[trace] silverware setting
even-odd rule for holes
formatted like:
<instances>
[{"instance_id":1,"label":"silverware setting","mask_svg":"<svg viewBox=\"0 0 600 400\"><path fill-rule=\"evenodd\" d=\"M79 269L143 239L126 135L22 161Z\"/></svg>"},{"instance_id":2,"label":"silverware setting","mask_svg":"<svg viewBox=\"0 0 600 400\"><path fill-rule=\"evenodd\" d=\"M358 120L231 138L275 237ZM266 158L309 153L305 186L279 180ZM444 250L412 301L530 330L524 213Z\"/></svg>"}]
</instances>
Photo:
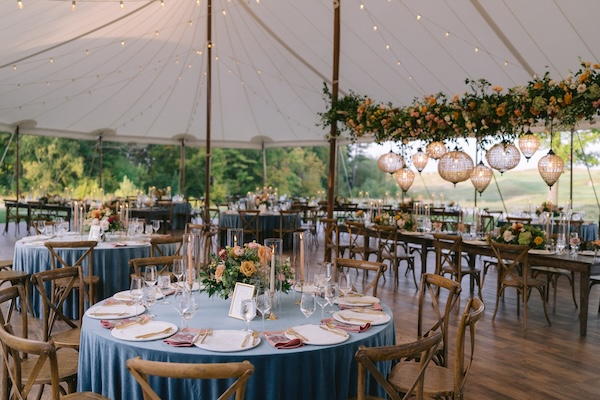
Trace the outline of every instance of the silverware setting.
<instances>
[{"instance_id":1,"label":"silverware setting","mask_svg":"<svg viewBox=\"0 0 600 400\"><path fill-rule=\"evenodd\" d=\"M209 335L212 335L213 331L213 329L211 328L205 331L200 340L200 344L204 343L204 342ZM198 336L194 341L194 343L198 340Z\"/></svg>"},{"instance_id":2,"label":"silverware setting","mask_svg":"<svg viewBox=\"0 0 600 400\"><path fill-rule=\"evenodd\" d=\"M246 346L249 340L252 335L252 333L248 333L245 337L245 338L241 345L242 348Z\"/></svg>"},{"instance_id":3,"label":"silverware setting","mask_svg":"<svg viewBox=\"0 0 600 400\"><path fill-rule=\"evenodd\" d=\"M319 325L320 328L324 330L335 334L340 336L347 337L348 335L345 331L341 331L335 328L331 328L327 326L323 325Z\"/></svg>"},{"instance_id":4,"label":"silverware setting","mask_svg":"<svg viewBox=\"0 0 600 400\"><path fill-rule=\"evenodd\" d=\"M119 313L113 312L93 312L89 314L95 316L121 316L127 314L127 312L117 312Z\"/></svg>"},{"instance_id":5,"label":"silverware setting","mask_svg":"<svg viewBox=\"0 0 600 400\"><path fill-rule=\"evenodd\" d=\"M153 332L135 336L136 339L144 339L159 335L164 334L170 333L173 329L172 327L169 327L161 331Z\"/></svg>"},{"instance_id":6,"label":"silverware setting","mask_svg":"<svg viewBox=\"0 0 600 400\"><path fill-rule=\"evenodd\" d=\"M291 327L287 329L286 332L287 333L291 335L295 336L300 339L304 341L308 341L308 339L304 336L299 333L292 328Z\"/></svg>"}]
</instances>

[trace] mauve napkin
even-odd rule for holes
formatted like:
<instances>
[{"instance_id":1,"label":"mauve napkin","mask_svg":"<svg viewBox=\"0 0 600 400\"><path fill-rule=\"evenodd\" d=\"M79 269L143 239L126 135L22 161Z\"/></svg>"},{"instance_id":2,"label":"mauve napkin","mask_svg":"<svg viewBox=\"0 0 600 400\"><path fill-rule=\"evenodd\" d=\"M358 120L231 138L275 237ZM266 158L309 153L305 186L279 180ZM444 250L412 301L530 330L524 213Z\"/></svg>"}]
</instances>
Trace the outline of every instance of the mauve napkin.
<instances>
[{"instance_id":1,"label":"mauve napkin","mask_svg":"<svg viewBox=\"0 0 600 400\"><path fill-rule=\"evenodd\" d=\"M129 318L117 320L100 320L101 326L108 329L112 329L118 326L126 324L135 322L138 323L144 323L152 319L151 318L151 317L147 315L142 315L141 317L137 318Z\"/></svg>"},{"instance_id":2,"label":"mauve napkin","mask_svg":"<svg viewBox=\"0 0 600 400\"><path fill-rule=\"evenodd\" d=\"M285 330L280 331L264 331L262 334L266 341L276 348L281 349L288 349L297 348L303 346L304 344L302 340L297 338L293 339L289 339L285 334Z\"/></svg>"},{"instance_id":3,"label":"mauve napkin","mask_svg":"<svg viewBox=\"0 0 600 400\"><path fill-rule=\"evenodd\" d=\"M206 329L199 329L186 327L174 335L164 340L164 342L172 346L179 347L190 347L194 345L194 342L198 335L203 335L206 331Z\"/></svg>"},{"instance_id":4,"label":"mauve napkin","mask_svg":"<svg viewBox=\"0 0 600 400\"><path fill-rule=\"evenodd\" d=\"M322 320L322 324L328 324L336 328L341 329L348 332L359 333L363 332L367 330L371 327L371 323L367 323L363 325L354 325L341 322L333 318L327 318Z\"/></svg>"}]
</instances>

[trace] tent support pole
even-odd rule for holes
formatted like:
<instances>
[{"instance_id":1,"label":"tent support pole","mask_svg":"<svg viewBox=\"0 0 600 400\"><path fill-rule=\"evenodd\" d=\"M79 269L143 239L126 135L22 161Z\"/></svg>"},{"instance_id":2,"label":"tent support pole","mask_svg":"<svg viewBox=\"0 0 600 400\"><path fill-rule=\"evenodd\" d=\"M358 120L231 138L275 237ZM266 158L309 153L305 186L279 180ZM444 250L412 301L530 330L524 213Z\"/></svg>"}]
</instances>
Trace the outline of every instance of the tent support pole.
<instances>
[{"instance_id":1,"label":"tent support pole","mask_svg":"<svg viewBox=\"0 0 600 400\"><path fill-rule=\"evenodd\" d=\"M209 211L210 207L210 194L211 172L211 108L212 86L212 0L208 0L207 3L207 91L206 114L206 169L205 192L205 218L202 220L209 222L210 220L210 215ZM207 230L210 223L204 225Z\"/></svg>"},{"instance_id":2,"label":"tent support pole","mask_svg":"<svg viewBox=\"0 0 600 400\"><path fill-rule=\"evenodd\" d=\"M183 138L181 139L180 150L180 159L179 182L179 191L185 198L185 162L186 154L185 143L185 139Z\"/></svg>"},{"instance_id":3,"label":"tent support pole","mask_svg":"<svg viewBox=\"0 0 600 400\"><path fill-rule=\"evenodd\" d=\"M261 144L262 148L262 165L263 169L262 174L262 186L265 187L267 186L267 171L266 152L265 143L263 140Z\"/></svg>"},{"instance_id":4,"label":"tent support pole","mask_svg":"<svg viewBox=\"0 0 600 400\"><path fill-rule=\"evenodd\" d=\"M574 144L574 128L572 128L571 131L570 155L570 191L569 200L570 200L569 204L571 205L571 209L573 209L573 164L574 148L573 150Z\"/></svg>"},{"instance_id":5,"label":"tent support pole","mask_svg":"<svg viewBox=\"0 0 600 400\"><path fill-rule=\"evenodd\" d=\"M103 193L103 142L103 138L101 134L98 137L99 160L99 188Z\"/></svg>"},{"instance_id":6,"label":"tent support pole","mask_svg":"<svg viewBox=\"0 0 600 400\"><path fill-rule=\"evenodd\" d=\"M19 126L16 126L15 133L16 155L16 180L15 178L16 184L16 201L18 202L20 199L19 176L20 174L20 157L19 153L20 139L20 130ZM17 208L17 214L18 212L18 206Z\"/></svg>"},{"instance_id":7,"label":"tent support pole","mask_svg":"<svg viewBox=\"0 0 600 400\"><path fill-rule=\"evenodd\" d=\"M339 90L339 69L340 47L340 0L333 0L334 16L334 37L333 60L332 96L331 98L333 108L337 102ZM330 130L330 140L328 185L327 202L327 218L333 218L334 202L335 174L335 169L337 149L337 119L331 122ZM332 261L332 249L325 248L325 261ZM325 231L329 231L327 228Z\"/></svg>"}]
</instances>

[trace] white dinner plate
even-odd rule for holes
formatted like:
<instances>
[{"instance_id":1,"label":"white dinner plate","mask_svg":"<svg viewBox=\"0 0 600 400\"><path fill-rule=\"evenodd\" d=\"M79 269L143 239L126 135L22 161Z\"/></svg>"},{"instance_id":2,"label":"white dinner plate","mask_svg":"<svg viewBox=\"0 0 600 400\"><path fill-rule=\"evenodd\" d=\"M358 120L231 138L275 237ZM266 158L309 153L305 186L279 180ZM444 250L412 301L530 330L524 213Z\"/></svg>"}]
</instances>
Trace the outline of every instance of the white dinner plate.
<instances>
[{"instance_id":1,"label":"white dinner plate","mask_svg":"<svg viewBox=\"0 0 600 400\"><path fill-rule=\"evenodd\" d=\"M99 319L111 320L129 318L141 314L145 311L145 307L138 305L137 307L134 305L130 306L126 305L110 305L106 306L101 305L95 306L88 309L85 314L90 318Z\"/></svg>"},{"instance_id":2,"label":"white dinner plate","mask_svg":"<svg viewBox=\"0 0 600 400\"><path fill-rule=\"evenodd\" d=\"M378 298L370 296L349 296L345 297L338 297L335 302L339 305L350 306L364 307L373 305L380 302Z\"/></svg>"},{"instance_id":3,"label":"white dinner plate","mask_svg":"<svg viewBox=\"0 0 600 400\"><path fill-rule=\"evenodd\" d=\"M340 329L336 329L336 332L345 333L345 335L343 336L321 328L320 325L311 325L308 324L297 326L291 328L308 340L302 341L306 344L315 345L331 345L344 342L349 339L349 334ZM298 336L286 333L285 335L290 339L297 339Z\"/></svg>"},{"instance_id":4,"label":"white dinner plate","mask_svg":"<svg viewBox=\"0 0 600 400\"><path fill-rule=\"evenodd\" d=\"M531 249L527 252L530 254L545 255L549 255L554 253L549 250L545 249Z\"/></svg>"},{"instance_id":5,"label":"white dinner plate","mask_svg":"<svg viewBox=\"0 0 600 400\"><path fill-rule=\"evenodd\" d=\"M253 338L251 335L244 347L241 346L245 339L248 333L241 330L214 330L212 334L206 337L203 343L196 342L195 345L202 349L217 352L237 352L249 350L259 345L261 341L260 337L256 338L253 343Z\"/></svg>"},{"instance_id":6,"label":"white dinner plate","mask_svg":"<svg viewBox=\"0 0 600 400\"><path fill-rule=\"evenodd\" d=\"M114 294L112 297L117 300L124 301L132 301L131 295L129 290L125 290ZM155 286L156 292L156 299L162 299L164 296Z\"/></svg>"},{"instance_id":7,"label":"white dinner plate","mask_svg":"<svg viewBox=\"0 0 600 400\"><path fill-rule=\"evenodd\" d=\"M391 317L386 313L378 314L355 312L351 310L344 310L336 312L332 315L337 321L353 325L364 325L369 322L372 325L381 325L386 323L390 321Z\"/></svg>"},{"instance_id":8,"label":"white dinner plate","mask_svg":"<svg viewBox=\"0 0 600 400\"><path fill-rule=\"evenodd\" d=\"M151 321L143 325L137 324L121 329L112 329L111 332L112 336L118 339L128 341L151 341L163 339L174 335L178 330L177 326L169 322L157 321ZM143 335L150 334L153 333L157 333L158 334L147 337L139 337Z\"/></svg>"}]
</instances>

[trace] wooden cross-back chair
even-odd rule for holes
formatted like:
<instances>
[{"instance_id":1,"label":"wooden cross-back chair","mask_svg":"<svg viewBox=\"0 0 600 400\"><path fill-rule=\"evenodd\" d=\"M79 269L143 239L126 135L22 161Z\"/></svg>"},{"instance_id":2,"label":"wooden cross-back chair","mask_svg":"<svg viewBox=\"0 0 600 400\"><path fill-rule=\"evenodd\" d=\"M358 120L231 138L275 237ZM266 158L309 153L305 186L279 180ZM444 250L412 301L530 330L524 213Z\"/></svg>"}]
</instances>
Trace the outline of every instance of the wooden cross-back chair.
<instances>
[{"instance_id":1,"label":"wooden cross-back chair","mask_svg":"<svg viewBox=\"0 0 600 400\"><path fill-rule=\"evenodd\" d=\"M56 242L52 241L43 243L51 253L51 269L74 266L81 266L83 271L83 287L75 286L75 288L83 291L89 305L93 305L97 301L95 293L95 289L100 280L99 276L93 274L93 266L94 250L98 243L97 241L78 241ZM81 249L84 253L73 263L66 262L58 253L59 249ZM62 285L59 280L54 284ZM84 265L84 261L87 261L87 269Z\"/></svg>"},{"instance_id":2,"label":"wooden cross-back chair","mask_svg":"<svg viewBox=\"0 0 600 400\"><path fill-rule=\"evenodd\" d=\"M437 365L447 366L448 358L449 322L451 312L459 300L461 291L461 284L451 279L439 275L428 273L424 273L421 278L419 290L418 311L417 338L428 337L433 332L439 331L442 332L442 343L439 347L434 359ZM427 298L432 304L425 304ZM427 311L433 308L433 315Z\"/></svg>"},{"instance_id":3,"label":"wooden cross-back chair","mask_svg":"<svg viewBox=\"0 0 600 400\"><path fill-rule=\"evenodd\" d=\"M510 224L520 223L524 225L530 225L532 220L532 218L530 217L507 217L507 222Z\"/></svg>"},{"instance_id":4,"label":"wooden cross-back chair","mask_svg":"<svg viewBox=\"0 0 600 400\"><path fill-rule=\"evenodd\" d=\"M260 210L239 210L240 226L243 229L244 239L245 242L249 242L251 238L258 242L262 241L261 240L261 235L260 222L259 218Z\"/></svg>"},{"instance_id":5,"label":"wooden cross-back chair","mask_svg":"<svg viewBox=\"0 0 600 400\"><path fill-rule=\"evenodd\" d=\"M293 233L298 230L298 223L300 216L300 212L296 209L290 210L280 210L279 226L274 229L273 233L279 236L279 238L285 241L286 237L289 241L293 237Z\"/></svg>"},{"instance_id":6,"label":"wooden cross-back chair","mask_svg":"<svg viewBox=\"0 0 600 400\"><path fill-rule=\"evenodd\" d=\"M81 290L74 290L81 287L83 283L82 268L78 266L76 267L66 267L38 272L32 275L31 279L39 293L42 301L42 340L45 341L53 340L57 347L66 347L75 349L79 349L82 318L84 310L84 296ZM74 291L77 296L77 302L79 311L77 319L67 317L64 313L63 305L67 299ZM66 325L69 329L65 330L61 328L59 333L53 334L54 328L61 324ZM48 293L47 289L48 285L51 289Z\"/></svg>"},{"instance_id":7,"label":"wooden cross-back chair","mask_svg":"<svg viewBox=\"0 0 600 400\"><path fill-rule=\"evenodd\" d=\"M370 246L370 239L365 227L364 223L360 222L346 220L345 224L349 235L349 250L350 258L355 258L358 256L363 260L368 260L371 255L378 255L378 249Z\"/></svg>"},{"instance_id":8,"label":"wooden cross-back chair","mask_svg":"<svg viewBox=\"0 0 600 400\"><path fill-rule=\"evenodd\" d=\"M436 250L436 274L444 276L448 274L457 282L461 283L464 276L469 276L470 280L470 293L474 294L474 287L477 286L480 299L481 297L481 270L463 263L462 244L462 237L458 235L434 234L434 246Z\"/></svg>"},{"instance_id":9,"label":"wooden cross-back chair","mask_svg":"<svg viewBox=\"0 0 600 400\"><path fill-rule=\"evenodd\" d=\"M42 233L39 228L40 222L41 221L43 221L46 227L51 226L49 227L54 227L55 225L55 221L52 221L46 218L41 218L32 221L32 225L34 229L35 235L41 235Z\"/></svg>"},{"instance_id":10,"label":"wooden cross-back chair","mask_svg":"<svg viewBox=\"0 0 600 400\"><path fill-rule=\"evenodd\" d=\"M549 325L551 324L546 309L546 299L547 281L530 276L530 270L528 260L528 255L529 247L526 245L516 245L491 242L491 245L498 262L497 266L499 270L495 309L492 318L494 321L498 308L499 300L504 294L505 288L515 288L517 292L517 316L520 312L520 305L521 297L523 300L524 322L525 330L527 327L527 322L528 296L531 289L537 289L542 299L544 314Z\"/></svg>"},{"instance_id":11,"label":"wooden cross-back chair","mask_svg":"<svg viewBox=\"0 0 600 400\"><path fill-rule=\"evenodd\" d=\"M360 291L353 283L352 290L364 294L369 294L370 291L373 297L377 297L377 293L379 281L383 274L387 269L387 265L383 263L370 261L352 259L342 258L336 258L334 261L334 281L338 281L339 272L352 270L356 271L357 275L362 275L361 289ZM375 275L369 282L368 278L369 272L375 273ZM362 271L362 274L358 273Z\"/></svg>"},{"instance_id":12,"label":"wooden cross-back chair","mask_svg":"<svg viewBox=\"0 0 600 400\"><path fill-rule=\"evenodd\" d=\"M175 259L183 259L183 256L179 255L174 255L170 256L147 257L141 258L134 258L129 260L129 264L131 269L133 269L133 276L142 276L142 268L151 265L155 265L157 268L157 274L160 275L166 273L171 273L170 269Z\"/></svg>"},{"instance_id":13,"label":"wooden cross-back chair","mask_svg":"<svg viewBox=\"0 0 600 400\"><path fill-rule=\"evenodd\" d=\"M92 393L75 393L78 364L78 352L64 351L57 352L56 346L51 342L28 339L26 325L20 335L15 334L13 327L5 317L0 306L0 341L2 345L3 382L1 398L27 399L31 397L34 386L40 385L38 397L41 397L45 385L51 385L50 396L51 400L71 400L79 398L96 399L106 399L105 397ZM22 289L16 286L0 289L0 305L11 303L22 297ZM60 382L66 382L68 395L60 395L65 393L64 389L60 386Z\"/></svg>"},{"instance_id":14,"label":"wooden cross-back chair","mask_svg":"<svg viewBox=\"0 0 600 400\"><path fill-rule=\"evenodd\" d=\"M142 390L144 400L160 400L160 398L152 388L148 380L148 375L153 376L183 379L237 379L217 399L222 400L230 399L234 394L236 400L243 400L245 396L245 392L248 380L254 372L254 367L249 361L237 362L204 364L198 363L181 363L150 361L137 357L132 359L128 359L126 363L127 367L132 375L139 384Z\"/></svg>"},{"instance_id":15,"label":"wooden cross-back chair","mask_svg":"<svg viewBox=\"0 0 600 400\"><path fill-rule=\"evenodd\" d=\"M399 252L399 248L405 249L402 245L398 243L397 236L397 230L395 226L389 226L375 225L375 230L377 234L378 248L378 255L377 262L383 262L386 260L390 263L390 267L394 270L395 288L398 284L398 271L400 263L404 260L407 264L407 269L405 275L410 271L412 272L414 284L418 290L418 287L414 265L414 255L407 254L405 251Z\"/></svg>"},{"instance_id":16,"label":"wooden cross-back chair","mask_svg":"<svg viewBox=\"0 0 600 400\"><path fill-rule=\"evenodd\" d=\"M344 256L344 254L339 254L338 243L339 235L337 222L337 218L322 218L318 221L323 225L324 229L324 257L323 261L326 262L330 261L335 258Z\"/></svg>"},{"instance_id":17,"label":"wooden cross-back chair","mask_svg":"<svg viewBox=\"0 0 600 400\"><path fill-rule=\"evenodd\" d=\"M167 255L165 251L162 246L166 245L177 244L176 249L172 255L179 255L182 245L182 236L168 236L166 237L152 237L150 241L151 246L150 253L151 257L163 256Z\"/></svg>"},{"instance_id":18,"label":"wooden cross-back chair","mask_svg":"<svg viewBox=\"0 0 600 400\"><path fill-rule=\"evenodd\" d=\"M418 400L424 399L423 393L425 374L426 369L430 363L437 347L441 341L442 337L441 332L436 332L428 337L419 339L415 341L392 346L376 347L369 348L361 345L355 355L358 365L358 383L357 400L384 400L383 398L371 396L367 396L366 391L367 371L374 378L385 391L388 399L395 400L403 400L415 398ZM392 385L387 377L383 376L375 363L387 361L391 361L395 363L400 362L406 359L419 360L410 362L415 365L416 373L406 378L408 388L402 397L396 388Z\"/></svg>"},{"instance_id":19,"label":"wooden cross-back chair","mask_svg":"<svg viewBox=\"0 0 600 400\"><path fill-rule=\"evenodd\" d=\"M484 314L485 306L479 298L469 298L461 317L456 337L455 347L454 364L452 368L441 367L432 363L426 366L423 383L423 398L433 398L438 399L442 398L458 400L464 398L464 387L471 368L474 357L475 345L475 330L476 324ZM412 382L424 372L416 362L401 362L392 367L388 379L394 389L400 392L409 394L412 387ZM467 355L465 343L468 336L470 340L470 350ZM469 358L465 363L465 356Z\"/></svg>"}]
</instances>

